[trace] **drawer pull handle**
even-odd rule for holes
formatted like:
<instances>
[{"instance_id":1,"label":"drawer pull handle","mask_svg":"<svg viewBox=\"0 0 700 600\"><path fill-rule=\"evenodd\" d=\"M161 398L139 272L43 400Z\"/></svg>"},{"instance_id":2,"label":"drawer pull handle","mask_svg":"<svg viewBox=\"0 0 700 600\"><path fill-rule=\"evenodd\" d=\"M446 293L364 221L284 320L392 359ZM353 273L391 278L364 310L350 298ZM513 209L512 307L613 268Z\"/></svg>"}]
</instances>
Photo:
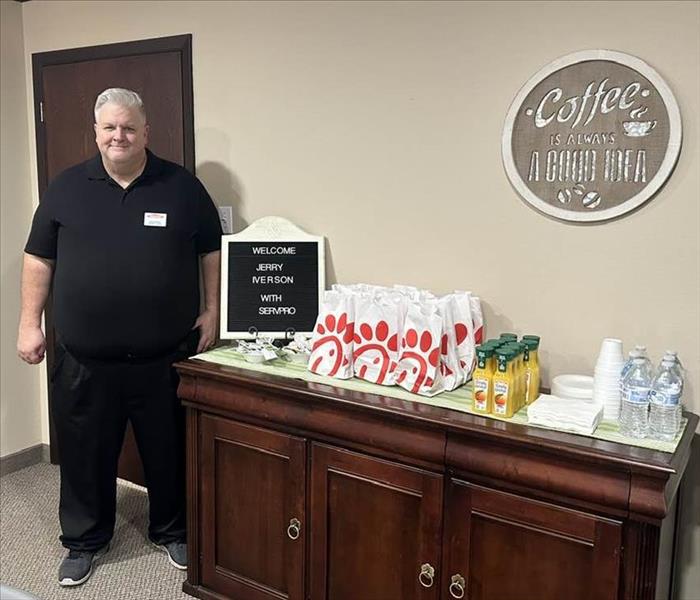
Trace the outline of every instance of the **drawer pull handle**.
<instances>
[{"instance_id":1,"label":"drawer pull handle","mask_svg":"<svg viewBox=\"0 0 700 600\"><path fill-rule=\"evenodd\" d=\"M421 564L421 568L418 580L423 587L428 588L432 587L434 582L435 570L429 563Z\"/></svg>"},{"instance_id":2,"label":"drawer pull handle","mask_svg":"<svg viewBox=\"0 0 700 600\"><path fill-rule=\"evenodd\" d=\"M292 518L289 525L287 529L287 534L290 539L295 540L299 538L300 534L300 529L301 525L300 521L296 518Z\"/></svg>"},{"instance_id":3,"label":"drawer pull handle","mask_svg":"<svg viewBox=\"0 0 700 600\"><path fill-rule=\"evenodd\" d=\"M464 578L460 574L452 575L449 591L452 597L458 600L464 598L465 592L465 587L466 583Z\"/></svg>"}]
</instances>

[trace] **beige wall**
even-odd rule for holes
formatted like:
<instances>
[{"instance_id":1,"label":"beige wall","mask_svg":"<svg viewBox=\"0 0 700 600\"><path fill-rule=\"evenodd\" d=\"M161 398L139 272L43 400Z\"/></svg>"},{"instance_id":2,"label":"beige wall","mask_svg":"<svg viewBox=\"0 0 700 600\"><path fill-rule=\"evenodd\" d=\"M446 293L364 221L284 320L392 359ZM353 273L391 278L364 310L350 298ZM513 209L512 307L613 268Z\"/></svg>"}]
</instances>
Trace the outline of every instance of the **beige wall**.
<instances>
[{"instance_id":1,"label":"beige wall","mask_svg":"<svg viewBox=\"0 0 700 600\"><path fill-rule=\"evenodd\" d=\"M700 4L696 2L425 2L51 2L36 0L22 4L28 101L31 107L31 52L187 33L193 33L196 144L198 172L219 204L234 204L241 226L270 213L287 217L311 233L327 236L333 278L341 282L404 283L427 287L439 293L458 288L475 290L484 300L489 334L505 330L542 335L545 384L557 372L591 372L602 337L620 336L628 346L646 342L655 361L666 348L676 348L688 369L685 403L700 413L700 187L698 119L700 112ZM592 226L569 226L541 216L521 202L506 180L499 153L504 116L518 89L541 67L563 54L592 47L619 50L643 58L659 71L676 95L683 118L684 140L678 166L664 189L639 211L615 222ZM687 521L696 533L684 550L684 598L700 587L698 518ZM32 115L28 115L32 178L35 171ZM698 506L698 485L686 505Z\"/></svg>"},{"instance_id":2,"label":"beige wall","mask_svg":"<svg viewBox=\"0 0 700 600\"><path fill-rule=\"evenodd\" d=\"M0 129L1 133L0 164L0 245L0 264L2 275L1 295L0 378L0 456L5 456L42 442L42 424L39 368L33 368L20 362L16 355L16 334L20 302L19 283L23 246L32 215L32 181L29 157L29 133L27 123L27 95L22 28L22 9L19 3L2 1L0 5L1 46L0 83Z\"/></svg>"},{"instance_id":3,"label":"beige wall","mask_svg":"<svg viewBox=\"0 0 700 600\"><path fill-rule=\"evenodd\" d=\"M689 369L686 402L699 412L700 350L700 266L698 140L700 45L698 38L698 3L543 3L257 2L48 2L34 0L23 7L28 70L31 52L193 32L196 147L199 173L220 204L235 203L245 223L270 213L288 217L310 232L327 236L333 273L341 282L408 283L444 292L457 288L474 290L485 300L488 331L534 332L542 335L545 382L557 372L591 372L602 337L619 336L629 345L646 343L656 361L665 348L676 348ZM683 114L684 146L675 173L659 195L635 214L606 225L578 226L562 224L537 214L520 200L504 175L499 148L505 112L520 86L543 65L564 54L587 48L619 49L645 59L660 72L675 93Z\"/></svg>"}]
</instances>

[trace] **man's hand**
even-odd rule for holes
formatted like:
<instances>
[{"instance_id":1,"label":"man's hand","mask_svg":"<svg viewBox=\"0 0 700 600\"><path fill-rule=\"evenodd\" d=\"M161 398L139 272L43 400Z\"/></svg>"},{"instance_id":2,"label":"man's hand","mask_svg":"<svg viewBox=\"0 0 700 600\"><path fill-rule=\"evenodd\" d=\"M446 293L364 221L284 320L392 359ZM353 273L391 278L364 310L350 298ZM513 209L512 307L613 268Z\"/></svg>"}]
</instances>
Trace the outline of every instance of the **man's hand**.
<instances>
[{"instance_id":1,"label":"man's hand","mask_svg":"<svg viewBox=\"0 0 700 600\"><path fill-rule=\"evenodd\" d=\"M198 354L209 349L216 341L217 337L218 321L218 315L217 311L206 310L201 313L194 324L193 329L199 329L200 334L197 350Z\"/></svg>"},{"instance_id":2,"label":"man's hand","mask_svg":"<svg viewBox=\"0 0 700 600\"><path fill-rule=\"evenodd\" d=\"M18 357L30 364L38 364L43 360L46 349L46 341L41 326L42 316L49 293L55 261L25 253L23 263L21 286L21 310L20 314L17 347Z\"/></svg>"},{"instance_id":3,"label":"man's hand","mask_svg":"<svg viewBox=\"0 0 700 600\"><path fill-rule=\"evenodd\" d=\"M21 359L30 364L38 364L44 359L46 348L46 342L44 334L41 327L34 327L24 326L19 329L17 348L18 355Z\"/></svg>"}]
</instances>

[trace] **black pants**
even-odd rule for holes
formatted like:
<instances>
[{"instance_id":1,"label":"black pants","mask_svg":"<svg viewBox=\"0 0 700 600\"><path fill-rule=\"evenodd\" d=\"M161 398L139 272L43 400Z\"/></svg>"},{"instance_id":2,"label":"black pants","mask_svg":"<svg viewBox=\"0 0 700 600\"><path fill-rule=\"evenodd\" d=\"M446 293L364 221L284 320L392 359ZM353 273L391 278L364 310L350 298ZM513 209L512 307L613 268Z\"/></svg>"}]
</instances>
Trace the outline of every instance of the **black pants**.
<instances>
[{"instance_id":1,"label":"black pants","mask_svg":"<svg viewBox=\"0 0 700 600\"><path fill-rule=\"evenodd\" d=\"M128 418L132 424L143 465L149 500L149 539L158 544L185 540L185 490L184 413L176 394L178 379L171 363L187 356L187 352L180 351L158 359L146 361L93 361L76 357L58 344L52 381L52 413L58 442L61 483L59 514L62 531L61 542L66 548L92 552L111 541L115 526L117 466Z\"/></svg>"}]
</instances>

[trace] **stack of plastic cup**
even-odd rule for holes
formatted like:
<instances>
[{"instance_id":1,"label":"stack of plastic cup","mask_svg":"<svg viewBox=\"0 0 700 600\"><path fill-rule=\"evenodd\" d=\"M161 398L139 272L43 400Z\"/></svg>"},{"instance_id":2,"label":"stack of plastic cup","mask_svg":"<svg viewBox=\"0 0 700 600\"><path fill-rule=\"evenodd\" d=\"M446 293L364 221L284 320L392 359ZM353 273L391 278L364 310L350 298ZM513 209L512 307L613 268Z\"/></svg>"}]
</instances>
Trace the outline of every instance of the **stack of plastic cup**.
<instances>
[{"instance_id":1,"label":"stack of plastic cup","mask_svg":"<svg viewBox=\"0 0 700 600\"><path fill-rule=\"evenodd\" d=\"M624 362L623 347L621 339L611 338L605 338L601 344L601 348L594 372L592 401L603 407L603 419L618 421L620 413L620 377Z\"/></svg>"}]
</instances>

